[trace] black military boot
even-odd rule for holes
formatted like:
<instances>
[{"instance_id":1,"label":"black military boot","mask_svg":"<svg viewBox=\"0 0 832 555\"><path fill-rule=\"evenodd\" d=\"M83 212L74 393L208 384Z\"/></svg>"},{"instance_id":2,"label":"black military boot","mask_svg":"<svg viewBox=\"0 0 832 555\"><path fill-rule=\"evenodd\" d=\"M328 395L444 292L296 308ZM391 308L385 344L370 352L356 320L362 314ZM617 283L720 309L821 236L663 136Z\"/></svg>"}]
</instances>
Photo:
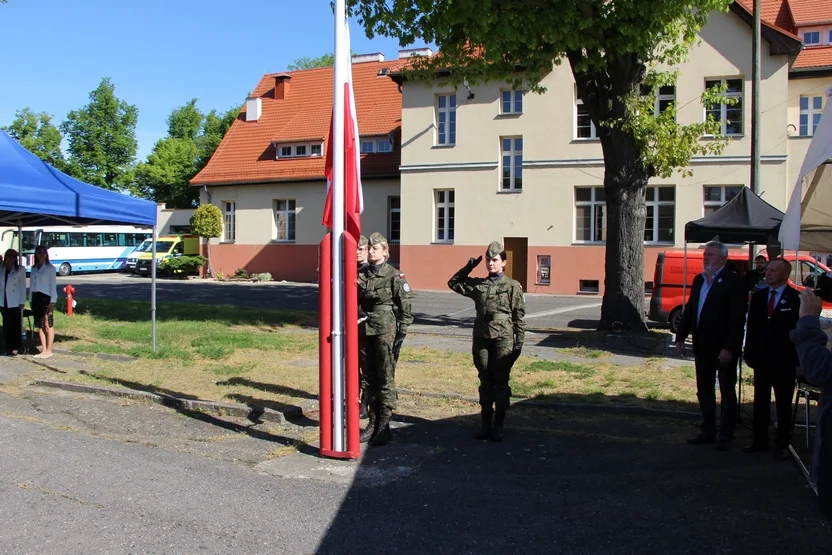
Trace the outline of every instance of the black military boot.
<instances>
[{"instance_id":1,"label":"black military boot","mask_svg":"<svg viewBox=\"0 0 832 555\"><path fill-rule=\"evenodd\" d=\"M378 416L378 409L374 406L370 406L368 412L369 419L367 427L362 429L359 436L360 443L364 443L370 440L375 436L378 429L377 425L379 421Z\"/></svg>"},{"instance_id":2,"label":"black military boot","mask_svg":"<svg viewBox=\"0 0 832 555\"><path fill-rule=\"evenodd\" d=\"M362 391L360 398L359 409L359 418L363 419L368 417L368 404L367 395L366 391Z\"/></svg>"},{"instance_id":3,"label":"black military boot","mask_svg":"<svg viewBox=\"0 0 832 555\"><path fill-rule=\"evenodd\" d=\"M375 447L387 444L392 438L392 432L390 426L390 422L392 415L392 410L388 407L382 407L379 413L377 428L377 432L370 442L370 445Z\"/></svg>"},{"instance_id":4,"label":"black military boot","mask_svg":"<svg viewBox=\"0 0 832 555\"><path fill-rule=\"evenodd\" d=\"M503 437L503 429L506 412L506 408L502 407L496 409L494 419L493 427L492 427L489 439L494 442L498 442L502 441Z\"/></svg>"},{"instance_id":5,"label":"black military boot","mask_svg":"<svg viewBox=\"0 0 832 555\"><path fill-rule=\"evenodd\" d=\"M480 440L487 439L490 437L492 429L492 423L493 411L489 409L483 409L481 412L482 424L479 432L475 435L475 439Z\"/></svg>"}]
</instances>

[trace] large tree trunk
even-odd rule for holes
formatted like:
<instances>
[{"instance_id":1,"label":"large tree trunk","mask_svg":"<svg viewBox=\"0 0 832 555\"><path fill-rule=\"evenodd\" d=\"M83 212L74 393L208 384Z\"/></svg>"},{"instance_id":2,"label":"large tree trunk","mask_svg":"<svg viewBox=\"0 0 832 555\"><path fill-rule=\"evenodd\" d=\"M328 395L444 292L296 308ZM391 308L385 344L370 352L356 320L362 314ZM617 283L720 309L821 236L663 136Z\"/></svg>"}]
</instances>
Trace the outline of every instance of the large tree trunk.
<instances>
[{"instance_id":1,"label":"large tree trunk","mask_svg":"<svg viewBox=\"0 0 832 555\"><path fill-rule=\"evenodd\" d=\"M605 287L598 330L621 329L631 331L645 331L644 314L644 249L643 245L646 214L644 192L649 176L638 167L637 160L626 160L629 156L624 152L614 153L605 148L606 166L604 184L606 194L607 228L605 263ZM614 154L623 154L623 165L616 164L618 157ZM624 145L612 143L612 150L617 150Z\"/></svg>"},{"instance_id":2,"label":"large tree trunk","mask_svg":"<svg viewBox=\"0 0 832 555\"><path fill-rule=\"evenodd\" d=\"M612 330L645 331L644 314L644 252L643 241L646 216L645 193L651 170L641 165L641 150L633 135L621 124L631 117L626 99L637 92L645 74L645 65L633 54L616 55L607 49L607 71L574 70L582 65L583 51L568 52L579 94L596 126L604 154L605 168L604 185L606 196L607 224L605 267L605 287L598 330Z\"/></svg>"}]
</instances>

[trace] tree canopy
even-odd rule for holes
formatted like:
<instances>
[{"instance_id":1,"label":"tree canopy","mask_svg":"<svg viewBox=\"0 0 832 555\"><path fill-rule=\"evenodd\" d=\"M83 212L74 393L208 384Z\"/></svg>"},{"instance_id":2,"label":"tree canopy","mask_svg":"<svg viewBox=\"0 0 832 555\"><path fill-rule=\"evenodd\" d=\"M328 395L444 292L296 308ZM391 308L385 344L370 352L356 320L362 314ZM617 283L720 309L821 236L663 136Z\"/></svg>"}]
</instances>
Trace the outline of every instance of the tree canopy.
<instances>
[{"instance_id":1,"label":"tree canopy","mask_svg":"<svg viewBox=\"0 0 832 555\"><path fill-rule=\"evenodd\" d=\"M307 57L302 57L297 59L292 63L287 66L287 69L291 71L333 66L334 64L334 54L330 53L313 58Z\"/></svg>"},{"instance_id":2,"label":"tree canopy","mask_svg":"<svg viewBox=\"0 0 832 555\"><path fill-rule=\"evenodd\" d=\"M214 110L205 115L196 107L197 99L192 99L184 105L174 109L168 117L168 136L156 142L146 161L139 163L135 172L135 188L138 195L160 202L165 202L169 208L190 208L197 205L199 197L198 189L190 185L189 180L205 166L239 112L241 107L232 108L220 115Z\"/></svg>"},{"instance_id":3,"label":"tree canopy","mask_svg":"<svg viewBox=\"0 0 832 555\"><path fill-rule=\"evenodd\" d=\"M115 96L115 87L108 78L104 78L98 87L89 94L90 102L80 109L69 112L61 127L67 139L69 156L69 171L76 177L94 185L110 190L126 190L133 184L133 166L138 148L135 132L138 116L138 109Z\"/></svg>"},{"instance_id":4,"label":"tree canopy","mask_svg":"<svg viewBox=\"0 0 832 555\"><path fill-rule=\"evenodd\" d=\"M3 128L10 136L16 140L25 148L54 167L62 171L66 169L66 164L61 147L62 136L60 130L52 123L50 114L44 113L35 113L28 107L16 112L14 120L9 126Z\"/></svg>"},{"instance_id":5,"label":"tree canopy","mask_svg":"<svg viewBox=\"0 0 832 555\"><path fill-rule=\"evenodd\" d=\"M604 186L607 194L607 226L605 291L599 328L646 329L643 320L644 270L643 237L646 214L644 191L651 176L669 176L676 170L689 174L688 165L693 155L720 153L727 142L723 139L703 143L699 139L705 133L719 136L718 123L712 120L687 126L676 123L675 108L655 117L653 107L655 88L676 78L671 68L683 61L712 11L726 11L733 0L664 0L612 2L589 0L348 0L349 9L361 21L370 39L377 35L396 37L403 47L421 41L438 46L439 55L414 58L412 66L402 69L406 79L453 85L507 82L519 89L546 92L540 81L558 64L569 63L579 95L597 129L605 160ZM718 89L703 94L704 103L724 101Z\"/></svg>"}]
</instances>

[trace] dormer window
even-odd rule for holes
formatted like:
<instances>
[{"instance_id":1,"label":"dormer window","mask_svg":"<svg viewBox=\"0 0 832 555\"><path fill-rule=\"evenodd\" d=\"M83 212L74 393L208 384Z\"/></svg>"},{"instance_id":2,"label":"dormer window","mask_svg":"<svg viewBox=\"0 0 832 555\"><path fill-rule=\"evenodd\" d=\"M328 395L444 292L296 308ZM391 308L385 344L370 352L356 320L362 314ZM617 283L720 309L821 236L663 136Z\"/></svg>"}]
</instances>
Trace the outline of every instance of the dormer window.
<instances>
[{"instance_id":1,"label":"dormer window","mask_svg":"<svg viewBox=\"0 0 832 555\"><path fill-rule=\"evenodd\" d=\"M360 143L360 150L362 154L381 153L388 153L392 152L393 148L391 140L387 137L368 137L366 138L361 138Z\"/></svg>"},{"instance_id":2,"label":"dormer window","mask_svg":"<svg viewBox=\"0 0 832 555\"><path fill-rule=\"evenodd\" d=\"M808 31L803 33L803 39L804 45L809 46L816 45L820 45L821 41L821 35L819 31Z\"/></svg>"},{"instance_id":3,"label":"dormer window","mask_svg":"<svg viewBox=\"0 0 832 555\"><path fill-rule=\"evenodd\" d=\"M276 150L278 159L322 156L323 148L323 142L316 142L312 143L306 142L305 143L295 144L276 144Z\"/></svg>"}]
</instances>

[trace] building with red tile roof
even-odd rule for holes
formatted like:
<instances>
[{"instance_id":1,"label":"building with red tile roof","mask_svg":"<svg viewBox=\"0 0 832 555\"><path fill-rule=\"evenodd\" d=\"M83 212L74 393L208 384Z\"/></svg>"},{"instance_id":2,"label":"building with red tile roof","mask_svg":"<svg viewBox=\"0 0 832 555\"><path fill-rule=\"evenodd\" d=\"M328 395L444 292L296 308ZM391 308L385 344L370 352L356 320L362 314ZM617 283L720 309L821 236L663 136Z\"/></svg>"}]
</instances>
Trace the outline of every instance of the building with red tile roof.
<instances>
[{"instance_id":1,"label":"building with red tile roof","mask_svg":"<svg viewBox=\"0 0 832 555\"><path fill-rule=\"evenodd\" d=\"M210 244L211 266L215 273L232 274L240 267L251 273L271 273L274 279L312 281L316 280L317 246L326 231L321 222L326 190L325 159L332 110L334 71L331 67L267 74L261 78L209 162L190 182L201 189L201 202L218 205L224 216L223 236ZM402 98L398 86L386 76L389 68L400 60L385 61L382 55L353 56L352 73L361 148L361 170L365 199L364 230L383 232L394 244L398 238L397 215L399 192L400 138Z\"/></svg>"}]
</instances>

